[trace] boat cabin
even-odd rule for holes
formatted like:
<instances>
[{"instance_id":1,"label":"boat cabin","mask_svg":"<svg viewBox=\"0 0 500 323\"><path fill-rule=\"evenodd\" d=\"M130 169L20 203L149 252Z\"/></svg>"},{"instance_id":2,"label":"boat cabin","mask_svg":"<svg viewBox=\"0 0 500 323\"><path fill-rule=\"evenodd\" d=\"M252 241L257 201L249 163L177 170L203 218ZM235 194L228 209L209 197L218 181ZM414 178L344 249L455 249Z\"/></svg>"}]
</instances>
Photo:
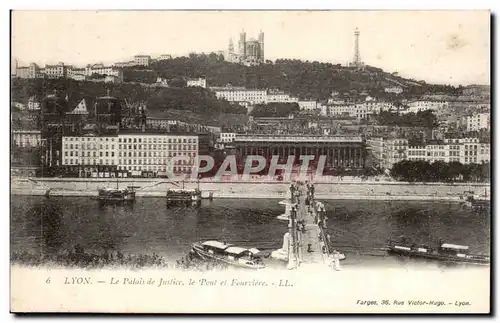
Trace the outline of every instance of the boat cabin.
<instances>
[{"instance_id":1,"label":"boat cabin","mask_svg":"<svg viewBox=\"0 0 500 323\"><path fill-rule=\"evenodd\" d=\"M465 257L465 256L468 252L469 247L468 246L458 245L445 243L441 245L440 250L443 253L452 254L456 255L460 257Z\"/></svg>"},{"instance_id":2,"label":"boat cabin","mask_svg":"<svg viewBox=\"0 0 500 323\"><path fill-rule=\"evenodd\" d=\"M227 256L227 259L233 261L242 261L250 265L254 265L260 263L261 261L260 257L257 254L261 253L258 249L254 248L249 249L241 247L225 244L218 241L206 241L201 244L203 246L203 250L209 254Z\"/></svg>"},{"instance_id":3,"label":"boat cabin","mask_svg":"<svg viewBox=\"0 0 500 323\"><path fill-rule=\"evenodd\" d=\"M168 189L166 197L167 197L167 201L200 201L201 199L201 191L197 189Z\"/></svg>"},{"instance_id":4,"label":"boat cabin","mask_svg":"<svg viewBox=\"0 0 500 323\"><path fill-rule=\"evenodd\" d=\"M202 244L204 251L205 251L211 254L216 254L216 253L220 254L224 252L229 246L223 243L216 241L206 241L202 243Z\"/></svg>"},{"instance_id":5,"label":"boat cabin","mask_svg":"<svg viewBox=\"0 0 500 323\"><path fill-rule=\"evenodd\" d=\"M260 252L257 248L248 249L234 246L230 246L224 251L227 255L229 260L238 261L247 265L256 265L261 263L261 258L255 255Z\"/></svg>"}]
</instances>

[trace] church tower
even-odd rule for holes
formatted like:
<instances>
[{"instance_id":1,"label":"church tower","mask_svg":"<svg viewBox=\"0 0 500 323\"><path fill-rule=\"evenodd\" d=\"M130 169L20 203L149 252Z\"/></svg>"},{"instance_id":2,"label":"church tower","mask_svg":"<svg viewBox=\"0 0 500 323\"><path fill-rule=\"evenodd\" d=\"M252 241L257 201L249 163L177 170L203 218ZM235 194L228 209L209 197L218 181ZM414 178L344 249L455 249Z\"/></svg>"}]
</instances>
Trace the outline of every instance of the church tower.
<instances>
[{"instance_id":1,"label":"church tower","mask_svg":"<svg viewBox=\"0 0 500 323\"><path fill-rule=\"evenodd\" d=\"M263 62L265 61L264 48L264 32L261 30L258 37L259 44L260 50L260 58L261 62Z\"/></svg>"},{"instance_id":2,"label":"church tower","mask_svg":"<svg viewBox=\"0 0 500 323\"><path fill-rule=\"evenodd\" d=\"M239 54L242 59L245 59L246 57L246 34L243 29L241 33L240 32L239 47Z\"/></svg>"},{"instance_id":3,"label":"church tower","mask_svg":"<svg viewBox=\"0 0 500 323\"><path fill-rule=\"evenodd\" d=\"M234 52L234 47L233 42L231 37L229 40L228 52L227 53L226 61L233 62L234 62L235 53Z\"/></svg>"}]
</instances>

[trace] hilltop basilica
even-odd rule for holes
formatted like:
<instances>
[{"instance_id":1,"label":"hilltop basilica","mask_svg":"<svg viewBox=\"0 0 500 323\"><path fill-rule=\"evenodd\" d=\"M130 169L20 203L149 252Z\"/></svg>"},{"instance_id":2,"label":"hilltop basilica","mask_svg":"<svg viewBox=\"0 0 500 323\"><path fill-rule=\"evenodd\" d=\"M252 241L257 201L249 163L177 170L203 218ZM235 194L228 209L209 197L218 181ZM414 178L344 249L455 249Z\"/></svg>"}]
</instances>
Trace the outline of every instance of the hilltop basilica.
<instances>
[{"instance_id":1,"label":"hilltop basilica","mask_svg":"<svg viewBox=\"0 0 500 323\"><path fill-rule=\"evenodd\" d=\"M229 40L229 44L228 51L226 56L226 60L230 62L243 64L248 65L257 65L264 62L264 34L261 30L258 36L258 40L251 38L247 41L246 34L243 30L240 34L238 45L238 53L235 52L233 43L232 39Z\"/></svg>"}]
</instances>

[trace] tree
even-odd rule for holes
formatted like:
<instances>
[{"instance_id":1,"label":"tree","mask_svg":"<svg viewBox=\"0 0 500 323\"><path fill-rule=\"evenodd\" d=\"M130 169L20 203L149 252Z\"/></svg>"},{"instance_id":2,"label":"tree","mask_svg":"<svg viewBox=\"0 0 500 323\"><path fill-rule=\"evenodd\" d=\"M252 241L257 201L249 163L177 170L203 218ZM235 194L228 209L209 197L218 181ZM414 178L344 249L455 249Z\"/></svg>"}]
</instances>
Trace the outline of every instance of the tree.
<instances>
[{"instance_id":1,"label":"tree","mask_svg":"<svg viewBox=\"0 0 500 323\"><path fill-rule=\"evenodd\" d=\"M182 88L186 87L187 83L184 79L177 78L175 79L169 80L168 83L171 87L175 87Z\"/></svg>"},{"instance_id":2,"label":"tree","mask_svg":"<svg viewBox=\"0 0 500 323\"><path fill-rule=\"evenodd\" d=\"M441 161L437 161L432 164L426 161L412 161L404 160L394 164L391 170L391 176L398 180L413 182L415 181L430 182L472 181L485 181L489 180L489 163L480 164L472 164L464 165L459 162L452 162L448 163Z\"/></svg>"},{"instance_id":3,"label":"tree","mask_svg":"<svg viewBox=\"0 0 500 323\"><path fill-rule=\"evenodd\" d=\"M283 103L275 102L273 103L263 104L259 104L255 105L254 109L252 110L251 115L257 117L286 117L291 114L295 114L299 112L301 107L296 103Z\"/></svg>"}]
</instances>

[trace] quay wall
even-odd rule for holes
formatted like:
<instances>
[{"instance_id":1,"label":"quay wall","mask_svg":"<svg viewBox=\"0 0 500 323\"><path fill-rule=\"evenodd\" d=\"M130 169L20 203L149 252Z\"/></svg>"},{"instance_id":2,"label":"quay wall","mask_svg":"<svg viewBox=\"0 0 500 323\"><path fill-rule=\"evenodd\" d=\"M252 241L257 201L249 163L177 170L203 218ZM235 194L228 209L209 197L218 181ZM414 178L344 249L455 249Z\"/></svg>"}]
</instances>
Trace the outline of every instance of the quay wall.
<instances>
[{"instance_id":1,"label":"quay wall","mask_svg":"<svg viewBox=\"0 0 500 323\"><path fill-rule=\"evenodd\" d=\"M330 180L322 182L315 182L315 195L320 199L365 199L388 200L460 200L466 192L478 195L486 194L491 196L489 183L414 183L387 181L354 180L345 178L341 180ZM97 189L105 187L114 187L125 188L130 186L141 187L135 195L140 196L163 197L168 189L180 187L166 180L158 179L140 179L122 178L118 179L94 178L36 178L32 179L24 178L12 178L11 194L16 195L43 195L50 189L50 196L92 196L97 195ZM211 181L188 181L178 185L191 189L199 187L204 197L212 192L214 198L287 198L289 183L265 181L254 182L250 181Z\"/></svg>"}]
</instances>

